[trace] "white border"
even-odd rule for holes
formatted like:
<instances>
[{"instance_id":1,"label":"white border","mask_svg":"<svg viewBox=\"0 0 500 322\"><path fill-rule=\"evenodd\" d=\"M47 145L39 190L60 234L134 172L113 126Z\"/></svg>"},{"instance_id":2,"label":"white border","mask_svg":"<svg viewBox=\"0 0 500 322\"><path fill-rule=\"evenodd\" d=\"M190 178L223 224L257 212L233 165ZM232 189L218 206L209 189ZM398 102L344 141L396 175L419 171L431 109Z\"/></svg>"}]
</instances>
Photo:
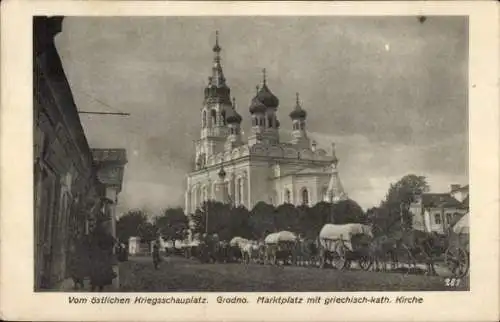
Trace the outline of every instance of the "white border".
<instances>
[{"instance_id":1,"label":"white border","mask_svg":"<svg viewBox=\"0 0 500 322\"><path fill-rule=\"evenodd\" d=\"M495 2L416 2L215 2L173 2L39 1L4 1L2 5L1 52L2 96L0 138L1 163L0 236L1 240L0 297L1 318L11 320L172 320L236 320L240 321L253 320L299 321L310 320L379 320L383 321L422 320L429 321L498 320L499 231L498 182L499 119L498 84L498 9ZM127 305L68 305L67 294L33 294L32 193L32 15L112 15L116 16L213 15L349 15L353 16L374 15L468 15L470 31L469 113L470 163L471 245L471 292L370 292L369 295L416 295L425 297L425 303L418 305L339 305L327 306L295 305L256 305L255 300L259 293L246 293L252 304L240 305L215 305L216 293L208 294L210 305ZM306 296L314 293L301 293Z\"/></svg>"}]
</instances>

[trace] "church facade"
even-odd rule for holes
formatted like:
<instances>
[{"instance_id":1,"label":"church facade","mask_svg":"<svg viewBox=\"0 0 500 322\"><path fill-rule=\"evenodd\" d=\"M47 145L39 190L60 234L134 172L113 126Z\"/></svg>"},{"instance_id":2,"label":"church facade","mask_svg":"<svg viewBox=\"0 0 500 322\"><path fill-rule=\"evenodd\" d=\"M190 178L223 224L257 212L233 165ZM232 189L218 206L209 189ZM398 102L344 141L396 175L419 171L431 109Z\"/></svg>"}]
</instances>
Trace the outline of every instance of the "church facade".
<instances>
[{"instance_id":1,"label":"church facade","mask_svg":"<svg viewBox=\"0 0 500 322\"><path fill-rule=\"evenodd\" d=\"M309 138L306 127L307 112L302 108L297 92L295 106L290 109L289 115L292 125L292 140L288 142L280 142L280 122L277 117L279 99L273 94L268 86L264 69L262 84L258 86L254 97L250 102L248 111L251 124L251 132L245 140L241 130L242 117L237 110L234 98L231 99L230 90L223 72L220 55L221 51L217 35L213 50L214 54L212 72L204 92L204 100L200 112L201 126L200 137L195 144L195 165L193 171L187 175L187 186L185 194L185 214L193 213L206 200L214 200L251 209L259 202L263 201L277 206L284 203L312 206L321 201L333 202L347 198L340 181L337 168L338 160L335 154L335 146L332 142L332 150L329 154L324 150L317 147L316 143Z\"/></svg>"}]
</instances>

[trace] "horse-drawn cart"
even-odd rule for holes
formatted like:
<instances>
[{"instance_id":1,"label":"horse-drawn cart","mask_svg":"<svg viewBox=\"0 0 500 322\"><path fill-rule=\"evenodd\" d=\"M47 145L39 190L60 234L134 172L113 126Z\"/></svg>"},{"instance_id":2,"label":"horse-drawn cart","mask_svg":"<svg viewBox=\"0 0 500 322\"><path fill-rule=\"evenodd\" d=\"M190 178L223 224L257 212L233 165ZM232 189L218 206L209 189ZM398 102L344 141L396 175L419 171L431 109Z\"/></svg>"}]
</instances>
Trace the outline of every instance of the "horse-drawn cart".
<instances>
[{"instance_id":1,"label":"horse-drawn cart","mask_svg":"<svg viewBox=\"0 0 500 322\"><path fill-rule=\"evenodd\" d=\"M463 216L458 221L451 229L448 238L448 246L445 252L444 259L447 266L455 277L462 277L468 274L470 265L469 248L469 212Z\"/></svg>"},{"instance_id":2,"label":"horse-drawn cart","mask_svg":"<svg viewBox=\"0 0 500 322\"><path fill-rule=\"evenodd\" d=\"M297 241L297 237L294 233L287 231L281 231L276 233L272 233L267 236L264 241L265 245L265 263L270 263L275 266L281 259L284 264L288 264L289 260L293 265L294 259L294 254Z\"/></svg>"},{"instance_id":3,"label":"horse-drawn cart","mask_svg":"<svg viewBox=\"0 0 500 322\"><path fill-rule=\"evenodd\" d=\"M354 223L341 225L328 224L324 225L320 232L319 237L320 268L324 268L329 264L340 270L347 268L352 260L358 260L360 267L364 270L368 270L371 264L369 250L369 246L373 236L371 227L366 225Z\"/></svg>"}]
</instances>

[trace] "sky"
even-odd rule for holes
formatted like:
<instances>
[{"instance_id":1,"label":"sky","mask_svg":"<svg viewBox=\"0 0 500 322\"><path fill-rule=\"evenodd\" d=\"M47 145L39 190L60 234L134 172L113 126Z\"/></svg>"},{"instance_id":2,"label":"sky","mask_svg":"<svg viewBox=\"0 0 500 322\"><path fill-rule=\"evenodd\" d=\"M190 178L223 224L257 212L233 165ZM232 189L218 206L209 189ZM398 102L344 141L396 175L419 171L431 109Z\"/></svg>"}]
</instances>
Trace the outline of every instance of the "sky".
<instances>
[{"instance_id":1,"label":"sky","mask_svg":"<svg viewBox=\"0 0 500 322\"><path fill-rule=\"evenodd\" d=\"M307 127L310 137L329 152L332 141L336 143L340 175L347 194L365 209L377 205L384 197L391 183L410 173L426 176L433 192L446 192L453 183L466 184L468 180L468 21L462 17L429 17L423 24L415 17L330 17L66 17L56 43L78 109L84 111L131 112L131 117L102 116L82 114L81 119L90 146L94 148L127 148L128 160L118 207L120 213L138 207L155 214L167 207L183 206L186 175L194 165L194 141L200 134L203 91L211 71L215 30L219 31L224 73L243 119L242 127L247 134L250 123L248 107L262 76L262 69L266 68L268 86L279 99L278 117L281 123L281 137L284 142L290 137L291 121L288 115L295 103L295 93L299 92L303 108L308 112Z\"/></svg>"}]
</instances>

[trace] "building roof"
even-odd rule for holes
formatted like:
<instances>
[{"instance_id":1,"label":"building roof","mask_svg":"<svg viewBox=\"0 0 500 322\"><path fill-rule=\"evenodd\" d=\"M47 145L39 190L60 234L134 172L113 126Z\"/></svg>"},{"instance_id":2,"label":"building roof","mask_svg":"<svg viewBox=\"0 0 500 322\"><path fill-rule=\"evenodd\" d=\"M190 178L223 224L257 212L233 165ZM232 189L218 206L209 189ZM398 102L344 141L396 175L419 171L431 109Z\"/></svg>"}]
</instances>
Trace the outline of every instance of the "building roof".
<instances>
[{"instance_id":1,"label":"building roof","mask_svg":"<svg viewBox=\"0 0 500 322\"><path fill-rule=\"evenodd\" d=\"M461 191L467 191L469 190L469 186L468 184L463 186L462 186L452 190L451 193Z\"/></svg>"},{"instance_id":2,"label":"building roof","mask_svg":"<svg viewBox=\"0 0 500 322\"><path fill-rule=\"evenodd\" d=\"M423 207L428 208L436 207L453 208L459 208L463 207L461 203L457 200L447 193L423 193L422 196L422 203Z\"/></svg>"}]
</instances>

